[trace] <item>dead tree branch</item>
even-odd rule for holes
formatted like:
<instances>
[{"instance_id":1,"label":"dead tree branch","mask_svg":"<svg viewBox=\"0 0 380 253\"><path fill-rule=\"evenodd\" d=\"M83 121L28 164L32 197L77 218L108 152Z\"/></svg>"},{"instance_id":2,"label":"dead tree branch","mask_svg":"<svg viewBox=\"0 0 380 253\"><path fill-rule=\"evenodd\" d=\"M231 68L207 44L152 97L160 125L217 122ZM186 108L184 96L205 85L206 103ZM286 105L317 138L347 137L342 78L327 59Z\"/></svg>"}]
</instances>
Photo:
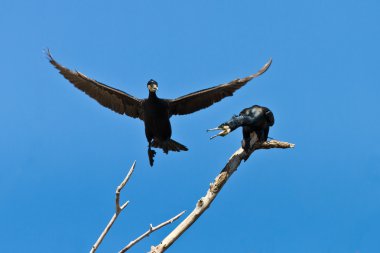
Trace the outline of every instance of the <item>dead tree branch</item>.
<instances>
[{"instance_id":1,"label":"dead tree branch","mask_svg":"<svg viewBox=\"0 0 380 253\"><path fill-rule=\"evenodd\" d=\"M150 228L144 233L134 240L130 242L127 246L122 249L119 253L124 253L141 240L148 236L155 231L169 224L170 224L182 216L185 212L186 211L183 211L174 217L154 227L150 223Z\"/></svg>"},{"instance_id":2,"label":"dead tree branch","mask_svg":"<svg viewBox=\"0 0 380 253\"><path fill-rule=\"evenodd\" d=\"M110 220L108 224L104 230L101 234L96 242L92 247L92 248L89 253L94 253L102 242L104 238L107 234L111 228L118 216L124 208L128 205L129 201L126 201L121 207L120 204L120 193L130 178L135 169L136 161L132 164L132 165L127 175L120 185L117 187L115 195L115 202L116 206L115 209L115 213Z\"/></svg>"},{"instance_id":3,"label":"dead tree branch","mask_svg":"<svg viewBox=\"0 0 380 253\"><path fill-rule=\"evenodd\" d=\"M254 151L260 149L282 148L283 149L288 148L292 148L296 145L290 143L272 140L272 141L261 143L257 142L257 136L254 140L253 138L251 144L251 149L247 153L240 147L230 158L225 166L219 174L215 179L213 183L211 183L207 192L206 195L199 200L198 201L195 208L174 230L165 237L159 245L151 247L150 253L161 253L166 251L188 228L207 210L231 175L236 171L242 160L247 160Z\"/></svg>"}]
</instances>

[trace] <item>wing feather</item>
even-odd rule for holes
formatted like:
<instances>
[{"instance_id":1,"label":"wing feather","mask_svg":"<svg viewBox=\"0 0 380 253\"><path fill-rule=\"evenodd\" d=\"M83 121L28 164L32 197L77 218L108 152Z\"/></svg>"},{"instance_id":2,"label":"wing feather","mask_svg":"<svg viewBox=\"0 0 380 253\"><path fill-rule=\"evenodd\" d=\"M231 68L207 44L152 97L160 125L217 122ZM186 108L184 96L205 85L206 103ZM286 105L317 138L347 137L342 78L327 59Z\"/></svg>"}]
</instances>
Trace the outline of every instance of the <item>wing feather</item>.
<instances>
[{"instance_id":1,"label":"wing feather","mask_svg":"<svg viewBox=\"0 0 380 253\"><path fill-rule=\"evenodd\" d=\"M134 97L124 92L106 85L93 79L89 78L83 74L77 71L73 71L64 67L55 61L51 55L49 51L47 51L47 56L51 64L70 82L77 88L85 93L102 105L120 114L125 114L131 117L135 118L139 118L143 120L142 105L142 100Z\"/></svg>"},{"instance_id":2,"label":"wing feather","mask_svg":"<svg viewBox=\"0 0 380 253\"><path fill-rule=\"evenodd\" d=\"M182 115L189 114L208 107L215 103L220 101L224 98L229 96L233 96L234 92L239 89L251 80L261 75L268 69L272 62L271 58L258 72L247 77L239 79L234 80L228 83L201 90L172 100L168 100L169 104L170 111L170 115Z\"/></svg>"}]
</instances>

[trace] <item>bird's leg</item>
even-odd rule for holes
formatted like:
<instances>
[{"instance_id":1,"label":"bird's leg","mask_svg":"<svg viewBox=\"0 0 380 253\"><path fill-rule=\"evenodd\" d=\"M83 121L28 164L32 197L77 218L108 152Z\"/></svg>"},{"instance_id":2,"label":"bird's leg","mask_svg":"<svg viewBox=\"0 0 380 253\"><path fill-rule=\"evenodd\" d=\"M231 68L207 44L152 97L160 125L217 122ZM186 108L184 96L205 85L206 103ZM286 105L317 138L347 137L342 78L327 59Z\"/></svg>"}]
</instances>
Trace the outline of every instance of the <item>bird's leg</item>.
<instances>
[{"instance_id":1,"label":"bird's leg","mask_svg":"<svg viewBox=\"0 0 380 253\"><path fill-rule=\"evenodd\" d=\"M151 147L151 140L147 141L149 142L148 150L148 154L150 166L153 166L154 161L154 157L156 153L156 151L152 150Z\"/></svg>"},{"instance_id":2,"label":"bird's leg","mask_svg":"<svg viewBox=\"0 0 380 253\"><path fill-rule=\"evenodd\" d=\"M249 151L250 146L251 136L251 132L249 128L247 127L243 127L243 134L242 147L247 154L248 149Z\"/></svg>"},{"instance_id":3,"label":"bird's leg","mask_svg":"<svg viewBox=\"0 0 380 253\"><path fill-rule=\"evenodd\" d=\"M261 142L266 142L267 140L267 134L265 133L265 129L262 129L258 134L257 132L258 137L258 141Z\"/></svg>"},{"instance_id":4,"label":"bird's leg","mask_svg":"<svg viewBox=\"0 0 380 253\"><path fill-rule=\"evenodd\" d=\"M243 158L245 162L249 157L250 150L254 144L256 142L261 141L257 138L259 138L258 132L249 127L243 127L243 134L242 147L245 152L245 154Z\"/></svg>"},{"instance_id":5,"label":"bird's leg","mask_svg":"<svg viewBox=\"0 0 380 253\"><path fill-rule=\"evenodd\" d=\"M268 127L264 129L263 132L263 141L267 141L268 140L269 128L270 127Z\"/></svg>"},{"instance_id":6,"label":"bird's leg","mask_svg":"<svg viewBox=\"0 0 380 253\"><path fill-rule=\"evenodd\" d=\"M243 138L242 142L241 142L243 150L244 150L243 160L246 161L249 157L248 152L249 154L250 144L251 139L249 138Z\"/></svg>"}]
</instances>

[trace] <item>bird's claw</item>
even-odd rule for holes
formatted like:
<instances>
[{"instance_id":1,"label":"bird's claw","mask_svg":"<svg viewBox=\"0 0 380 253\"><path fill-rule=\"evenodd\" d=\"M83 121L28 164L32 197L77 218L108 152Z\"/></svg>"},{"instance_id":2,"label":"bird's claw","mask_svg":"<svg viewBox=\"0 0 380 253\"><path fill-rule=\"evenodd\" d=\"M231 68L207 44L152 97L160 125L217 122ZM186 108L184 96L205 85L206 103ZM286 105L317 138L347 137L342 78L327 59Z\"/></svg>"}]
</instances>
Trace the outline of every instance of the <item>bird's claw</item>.
<instances>
[{"instance_id":1,"label":"bird's claw","mask_svg":"<svg viewBox=\"0 0 380 253\"><path fill-rule=\"evenodd\" d=\"M222 131L217 134L211 137L210 136L210 140L216 137L221 136L223 137L230 133L231 131L230 127L226 125L222 125L215 128L209 129L208 128L207 132L212 131L220 130Z\"/></svg>"}]
</instances>

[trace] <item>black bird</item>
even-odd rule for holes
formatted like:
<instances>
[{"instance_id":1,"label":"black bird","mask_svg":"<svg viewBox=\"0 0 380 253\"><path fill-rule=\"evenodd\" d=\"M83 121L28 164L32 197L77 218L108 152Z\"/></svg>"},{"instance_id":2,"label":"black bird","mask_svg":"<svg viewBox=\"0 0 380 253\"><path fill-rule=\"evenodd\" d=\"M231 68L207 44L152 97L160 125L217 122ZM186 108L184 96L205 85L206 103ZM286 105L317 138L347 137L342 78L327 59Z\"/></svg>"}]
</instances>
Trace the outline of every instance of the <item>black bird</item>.
<instances>
[{"instance_id":1,"label":"black bird","mask_svg":"<svg viewBox=\"0 0 380 253\"><path fill-rule=\"evenodd\" d=\"M225 136L239 127L243 126L243 139L242 146L245 151L249 150L251 143L252 133L255 133L257 135L258 141L262 142L267 141L268 136L270 127L273 126L275 121L273 113L266 107L255 105L251 107L246 108L241 111L239 115L235 115L228 121L220 125L216 128L210 129L207 131L219 130L223 130L216 135L211 137L210 140L218 136Z\"/></svg>"},{"instance_id":2,"label":"black bird","mask_svg":"<svg viewBox=\"0 0 380 253\"><path fill-rule=\"evenodd\" d=\"M55 61L49 51L47 51L47 56L51 64L58 69L61 74L76 87L94 99L102 105L120 114L124 114L131 117L140 119L144 121L146 138L149 144L148 149L148 154L151 167L154 161L155 151L150 147L161 148L165 154L169 151L188 151L187 147L171 139L172 130L169 118L174 115L182 115L189 114L208 107L228 96L232 96L234 92L243 86L249 81L265 72L271 64L271 58L257 73L241 79L237 79L228 83L202 90L174 99L162 99L157 97L156 92L158 88L157 82L151 79L147 84L149 92L149 97L145 99L140 99L90 78L77 71L73 71L64 67Z\"/></svg>"}]
</instances>

